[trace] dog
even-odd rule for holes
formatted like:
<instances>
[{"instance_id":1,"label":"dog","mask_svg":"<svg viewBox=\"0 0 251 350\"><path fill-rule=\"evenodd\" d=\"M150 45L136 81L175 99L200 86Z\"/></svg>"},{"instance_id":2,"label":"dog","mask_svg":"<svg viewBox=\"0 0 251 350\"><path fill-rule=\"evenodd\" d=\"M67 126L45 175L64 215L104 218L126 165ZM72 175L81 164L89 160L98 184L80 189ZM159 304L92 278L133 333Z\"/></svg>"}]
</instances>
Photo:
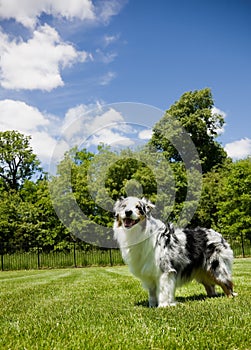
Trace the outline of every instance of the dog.
<instances>
[{"instance_id":1,"label":"dog","mask_svg":"<svg viewBox=\"0 0 251 350\"><path fill-rule=\"evenodd\" d=\"M215 289L215 285L219 285L228 297L238 295L233 290L232 273L233 253L229 245L219 233L211 229L200 228L192 229L186 228L182 229L174 228L173 224L165 224L151 215L151 211L155 206L145 198L141 199L134 197L122 198L116 201L114 208L115 218L113 227L114 233L114 237L118 242L124 262L128 265L131 273L141 280L143 287L148 291L149 297L149 307L163 307L176 305L175 294L176 288L194 279L203 284L209 297L217 296Z\"/></svg>"}]
</instances>

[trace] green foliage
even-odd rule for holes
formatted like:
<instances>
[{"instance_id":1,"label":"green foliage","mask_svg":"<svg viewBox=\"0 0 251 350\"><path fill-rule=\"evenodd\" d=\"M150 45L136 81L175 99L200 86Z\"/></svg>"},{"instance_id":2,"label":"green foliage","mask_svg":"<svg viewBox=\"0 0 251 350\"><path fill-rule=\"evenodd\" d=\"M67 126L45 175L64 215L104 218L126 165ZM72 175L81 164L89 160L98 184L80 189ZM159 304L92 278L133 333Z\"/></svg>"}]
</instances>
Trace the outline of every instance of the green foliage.
<instances>
[{"instance_id":1,"label":"green foliage","mask_svg":"<svg viewBox=\"0 0 251 350\"><path fill-rule=\"evenodd\" d=\"M26 251L34 247L42 246L46 250L46 246L50 250L58 244L65 236L63 233L65 229L55 214L50 198L47 181L45 180L41 180L36 183L27 180L23 185L22 189L18 192L14 191L8 192L4 191L0 193L0 217L1 233L0 235L1 249L7 251L14 251L17 247Z\"/></svg>"},{"instance_id":2,"label":"green foliage","mask_svg":"<svg viewBox=\"0 0 251 350\"><path fill-rule=\"evenodd\" d=\"M224 167L217 168L208 173L204 177L204 182L200 205L197 211L196 216L197 223L203 226L212 227L220 231L224 235L239 239L246 238L251 239L251 159L247 158L233 163L228 162Z\"/></svg>"},{"instance_id":3,"label":"green foliage","mask_svg":"<svg viewBox=\"0 0 251 350\"><path fill-rule=\"evenodd\" d=\"M186 137L184 138L185 131L189 134L195 146L198 153L204 174L209 171L216 165L222 164L226 158L226 153L219 143L215 142L215 138L218 134L219 129L224 125L224 118L219 114L215 114L212 109L214 105L211 90L207 88L202 90L184 93L181 97L179 101L175 102L166 112L162 118L154 127L151 142L152 145L163 152L169 161L180 162L188 150ZM178 150L176 145L179 145ZM184 128L184 131L180 128Z\"/></svg>"},{"instance_id":4,"label":"green foliage","mask_svg":"<svg viewBox=\"0 0 251 350\"><path fill-rule=\"evenodd\" d=\"M0 177L5 189L16 190L21 187L26 179L31 179L35 172L41 170L39 167L39 162L36 155L33 153L32 149L29 144L31 137L23 135L16 131L6 131L4 132L0 132Z\"/></svg>"},{"instance_id":5,"label":"green foliage","mask_svg":"<svg viewBox=\"0 0 251 350\"><path fill-rule=\"evenodd\" d=\"M218 214L218 226L224 234L234 237L239 237L243 235L251 240L251 158L239 161L232 164L227 175L223 177L222 184L220 190L220 197L217 204Z\"/></svg>"}]
</instances>

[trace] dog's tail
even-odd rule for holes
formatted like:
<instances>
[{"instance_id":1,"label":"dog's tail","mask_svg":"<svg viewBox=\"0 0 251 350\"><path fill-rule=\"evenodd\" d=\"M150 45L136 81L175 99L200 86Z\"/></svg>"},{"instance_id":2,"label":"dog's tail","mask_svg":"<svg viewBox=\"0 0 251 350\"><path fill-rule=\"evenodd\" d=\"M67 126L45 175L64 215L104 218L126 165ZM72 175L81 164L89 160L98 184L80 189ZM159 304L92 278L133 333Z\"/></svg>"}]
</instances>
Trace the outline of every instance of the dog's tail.
<instances>
[{"instance_id":1,"label":"dog's tail","mask_svg":"<svg viewBox=\"0 0 251 350\"><path fill-rule=\"evenodd\" d=\"M228 243L224 239L224 238L217 233L211 230L211 234L214 234L214 241L211 240L209 245L208 245L206 250L207 262L207 270L212 277L215 283L221 286L224 292L228 296L235 296L238 294L233 292L232 272L233 256L233 252Z\"/></svg>"}]
</instances>

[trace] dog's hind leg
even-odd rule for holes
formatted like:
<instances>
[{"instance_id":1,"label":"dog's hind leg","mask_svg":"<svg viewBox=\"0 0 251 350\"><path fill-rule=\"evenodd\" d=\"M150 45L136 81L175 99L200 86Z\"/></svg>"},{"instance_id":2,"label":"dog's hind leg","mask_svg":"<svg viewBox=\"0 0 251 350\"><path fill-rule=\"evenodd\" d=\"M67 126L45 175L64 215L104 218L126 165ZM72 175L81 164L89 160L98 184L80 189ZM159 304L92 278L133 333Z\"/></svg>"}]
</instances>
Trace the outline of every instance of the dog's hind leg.
<instances>
[{"instance_id":1,"label":"dog's hind leg","mask_svg":"<svg viewBox=\"0 0 251 350\"><path fill-rule=\"evenodd\" d=\"M213 278L214 283L220 286L226 295L226 296L231 297L237 296L237 292L236 294L233 290L233 283L231 279L231 273L228 272L227 269L220 267L217 269L211 269L210 273L212 278Z\"/></svg>"},{"instance_id":2,"label":"dog's hind leg","mask_svg":"<svg viewBox=\"0 0 251 350\"><path fill-rule=\"evenodd\" d=\"M215 280L218 285L221 286L221 287L226 295L228 296L226 297L233 297L239 295L233 291L233 284L231 280L228 280L224 281L224 282L217 279Z\"/></svg>"},{"instance_id":3,"label":"dog's hind leg","mask_svg":"<svg viewBox=\"0 0 251 350\"><path fill-rule=\"evenodd\" d=\"M204 282L201 283L204 285L204 286L207 293L207 296L210 297L216 297L217 295L216 291L215 290L215 285L211 284L208 284Z\"/></svg>"}]
</instances>

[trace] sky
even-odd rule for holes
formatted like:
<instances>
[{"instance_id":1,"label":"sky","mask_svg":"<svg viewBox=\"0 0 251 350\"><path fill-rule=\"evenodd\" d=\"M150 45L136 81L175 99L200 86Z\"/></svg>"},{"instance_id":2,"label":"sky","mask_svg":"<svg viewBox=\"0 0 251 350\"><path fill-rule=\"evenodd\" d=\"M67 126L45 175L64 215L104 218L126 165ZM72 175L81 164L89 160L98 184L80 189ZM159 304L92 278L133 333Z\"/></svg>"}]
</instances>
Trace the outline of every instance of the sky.
<instances>
[{"instance_id":1,"label":"sky","mask_svg":"<svg viewBox=\"0 0 251 350\"><path fill-rule=\"evenodd\" d=\"M132 146L150 138L152 127L172 104L179 100L183 93L210 87L214 99L215 111L224 115L225 125L218 140L233 159L240 159L251 155L251 2L247 0L213 0L209 1L195 0L127 0L0 0L0 131L15 129L31 137L31 146L45 167L53 160L59 159L65 151L74 146L97 145L101 142L111 145Z\"/></svg>"}]
</instances>

